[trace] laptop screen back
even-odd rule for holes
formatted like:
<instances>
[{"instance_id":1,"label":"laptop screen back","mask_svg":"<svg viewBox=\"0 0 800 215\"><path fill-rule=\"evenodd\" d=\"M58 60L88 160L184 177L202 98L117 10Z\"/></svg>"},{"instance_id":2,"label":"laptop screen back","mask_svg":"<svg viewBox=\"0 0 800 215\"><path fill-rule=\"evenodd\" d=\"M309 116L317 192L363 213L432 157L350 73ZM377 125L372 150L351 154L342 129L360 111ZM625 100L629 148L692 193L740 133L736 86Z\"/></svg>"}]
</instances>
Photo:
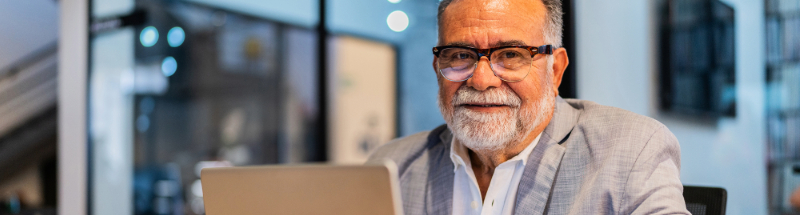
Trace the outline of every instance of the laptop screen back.
<instances>
[{"instance_id":1,"label":"laptop screen back","mask_svg":"<svg viewBox=\"0 0 800 215\"><path fill-rule=\"evenodd\" d=\"M381 166L337 166L314 165L310 166L277 166L214 168L203 169L201 175L205 208L208 215L236 214L238 215L255 214L375 214L402 215L400 200L400 196L393 165Z\"/></svg>"}]
</instances>

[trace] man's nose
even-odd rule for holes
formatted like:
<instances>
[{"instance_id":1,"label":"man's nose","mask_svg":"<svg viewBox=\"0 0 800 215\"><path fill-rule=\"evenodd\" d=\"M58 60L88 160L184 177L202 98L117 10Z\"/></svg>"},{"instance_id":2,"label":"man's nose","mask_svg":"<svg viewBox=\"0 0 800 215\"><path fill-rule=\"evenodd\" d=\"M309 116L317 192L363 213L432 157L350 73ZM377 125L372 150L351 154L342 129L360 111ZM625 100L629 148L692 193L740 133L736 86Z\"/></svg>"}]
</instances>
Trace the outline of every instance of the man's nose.
<instances>
[{"instance_id":1,"label":"man's nose","mask_svg":"<svg viewBox=\"0 0 800 215\"><path fill-rule=\"evenodd\" d=\"M478 62L472 77L466 81L467 86L471 87L477 90L482 91L486 90L492 87L500 87L502 84L502 80L495 75L490 67L490 63L487 57L481 57Z\"/></svg>"}]
</instances>

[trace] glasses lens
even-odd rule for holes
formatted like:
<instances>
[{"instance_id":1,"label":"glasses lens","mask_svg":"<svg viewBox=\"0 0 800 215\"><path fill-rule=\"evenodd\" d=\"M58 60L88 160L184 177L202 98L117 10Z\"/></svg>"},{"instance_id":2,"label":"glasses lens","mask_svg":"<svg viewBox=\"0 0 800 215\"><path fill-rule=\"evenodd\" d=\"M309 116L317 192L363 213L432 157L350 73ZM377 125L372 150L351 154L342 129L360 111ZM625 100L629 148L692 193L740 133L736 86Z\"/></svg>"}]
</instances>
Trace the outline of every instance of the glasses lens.
<instances>
[{"instance_id":1,"label":"glasses lens","mask_svg":"<svg viewBox=\"0 0 800 215\"><path fill-rule=\"evenodd\" d=\"M478 58L475 52L468 49L460 48L449 48L441 50L438 59L438 67L442 75L446 78L452 81L462 81L468 79L472 74L474 70L474 65Z\"/></svg>"},{"instance_id":2,"label":"glasses lens","mask_svg":"<svg viewBox=\"0 0 800 215\"><path fill-rule=\"evenodd\" d=\"M525 78L530 70L533 56L529 50L522 48L505 48L493 52L490 58L492 68L496 75L502 79L508 81L518 81Z\"/></svg>"}]
</instances>

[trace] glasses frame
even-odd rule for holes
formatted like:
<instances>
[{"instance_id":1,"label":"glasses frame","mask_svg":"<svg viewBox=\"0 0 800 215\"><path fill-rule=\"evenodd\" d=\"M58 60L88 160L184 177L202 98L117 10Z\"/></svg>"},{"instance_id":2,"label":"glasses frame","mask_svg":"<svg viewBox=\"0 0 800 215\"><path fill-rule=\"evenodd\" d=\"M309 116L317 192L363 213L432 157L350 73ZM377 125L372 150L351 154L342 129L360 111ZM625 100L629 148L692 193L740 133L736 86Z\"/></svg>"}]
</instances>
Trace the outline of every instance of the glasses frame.
<instances>
[{"instance_id":1,"label":"glasses frame","mask_svg":"<svg viewBox=\"0 0 800 215\"><path fill-rule=\"evenodd\" d=\"M444 75L442 71L439 67L439 62L437 58L437 69L439 73L446 79L453 82L462 82L470 79L474 75L474 71L477 67L478 63L482 57L486 57L489 62L490 67L494 75L504 81L509 82L518 82L524 80L530 72L530 68L523 78L516 81L512 81L506 80L497 75L492 65L490 55L495 51L507 48L522 48L530 51L531 57L533 62L533 58L538 54L542 54L549 55L553 54L554 49L552 45L533 46L514 45L510 46L504 46L496 47L485 49L480 49L472 47L464 46L437 46L432 49L434 55L438 58L442 50L449 48L460 48L470 50L474 52L479 57L474 64L472 73L464 80L452 80L448 78Z\"/></svg>"}]
</instances>

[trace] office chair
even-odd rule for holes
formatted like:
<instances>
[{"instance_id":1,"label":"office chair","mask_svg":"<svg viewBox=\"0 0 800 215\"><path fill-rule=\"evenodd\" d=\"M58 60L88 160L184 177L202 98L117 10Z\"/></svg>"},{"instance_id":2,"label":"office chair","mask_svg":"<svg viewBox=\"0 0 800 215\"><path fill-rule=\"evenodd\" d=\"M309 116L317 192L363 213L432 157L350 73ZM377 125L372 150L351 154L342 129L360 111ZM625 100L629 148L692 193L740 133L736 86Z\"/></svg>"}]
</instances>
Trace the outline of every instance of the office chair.
<instances>
[{"instance_id":1,"label":"office chair","mask_svg":"<svg viewBox=\"0 0 800 215\"><path fill-rule=\"evenodd\" d=\"M691 186L684 186L683 194L688 211L694 215L724 215L725 213L727 197L727 193L725 189L721 188Z\"/></svg>"}]
</instances>

